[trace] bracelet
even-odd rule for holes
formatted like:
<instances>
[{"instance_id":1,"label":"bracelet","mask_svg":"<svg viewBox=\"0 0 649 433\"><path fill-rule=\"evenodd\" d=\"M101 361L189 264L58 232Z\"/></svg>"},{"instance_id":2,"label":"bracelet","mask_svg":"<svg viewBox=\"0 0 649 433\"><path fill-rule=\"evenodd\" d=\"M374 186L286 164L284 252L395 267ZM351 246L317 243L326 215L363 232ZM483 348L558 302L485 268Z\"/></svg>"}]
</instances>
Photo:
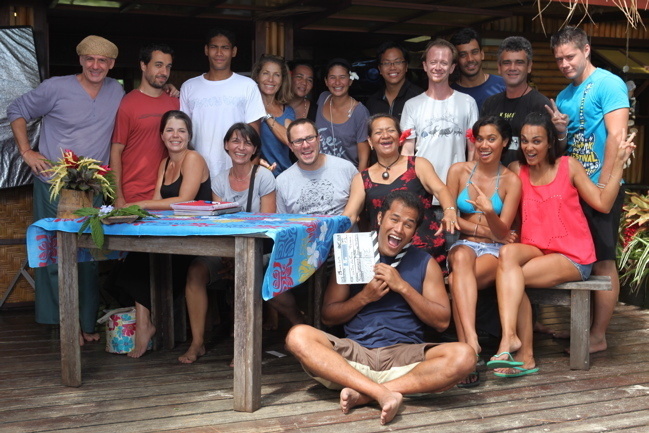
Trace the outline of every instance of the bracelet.
<instances>
[{"instance_id":1,"label":"bracelet","mask_svg":"<svg viewBox=\"0 0 649 433\"><path fill-rule=\"evenodd\" d=\"M597 182L596 186L601 189L604 189L606 186L606 184L598 183Z\"/></svg>"},{"instance_id":2,"label":"bracelet","mask_svg":"<svg viewBox=\"0 0 649 433\"><path fill-rule=\"evenodd\" d=\"M476 224L473 235L475 237L477 234L478 226L477 222Z\"/></svg>"},{"instance_id":3,"label":"bracelet","mask_svg":"<svg viewBox=\"0 0 649 433\"><path fill-rule=\"evenodd\" d=\"M29 148L28 149L21 152L21 156L22 156L29 151L34 150L30 148Z\"/></svg>"},{"instance_id":4,"label":"bracelet","mask_svg":"<svg viewBox=\"0 0 649 433\"><path fill-rule=\"evenodd\" d=\"M451 210L455 210L456 208L452 206L450 207L444 208L444 211Z\"/></svg>"}]
</instances>

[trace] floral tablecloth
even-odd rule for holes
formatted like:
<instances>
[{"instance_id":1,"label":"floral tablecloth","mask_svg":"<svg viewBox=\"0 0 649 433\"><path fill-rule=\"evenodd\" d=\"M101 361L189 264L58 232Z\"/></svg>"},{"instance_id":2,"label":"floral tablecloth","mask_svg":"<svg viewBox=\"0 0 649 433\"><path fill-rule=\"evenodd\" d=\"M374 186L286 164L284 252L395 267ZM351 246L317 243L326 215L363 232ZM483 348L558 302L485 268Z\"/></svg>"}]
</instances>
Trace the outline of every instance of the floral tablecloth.
<instances>
[{"instance_id":1,"label":"floral tablecloth","mask_svg":"<svg viewBox=\"0 0 649 433\"><path fill-rule=\"evenodd\" d=\"M349 218L340 216L299 215L283 214L239 213L217 216L187 217L174 216L171 211L155 212L160 218L146 218L133 223L124 224L104 225L105 235L141 236L231 236L263 233L275 242L263 280L262 295L265 301L307 280L326 259L331 247L334 233L345 232L351 225ZM27 229L27 249L30 267L48 266L57 262L57 244L56 231L77 232L84 219L72 220L68 219L48 218L37 221ZM100 254L91 254L87 249L79 249L78 261L86 261L117 258L125 256L123 252L107 252Z\"/></svg>"}]
</instances>

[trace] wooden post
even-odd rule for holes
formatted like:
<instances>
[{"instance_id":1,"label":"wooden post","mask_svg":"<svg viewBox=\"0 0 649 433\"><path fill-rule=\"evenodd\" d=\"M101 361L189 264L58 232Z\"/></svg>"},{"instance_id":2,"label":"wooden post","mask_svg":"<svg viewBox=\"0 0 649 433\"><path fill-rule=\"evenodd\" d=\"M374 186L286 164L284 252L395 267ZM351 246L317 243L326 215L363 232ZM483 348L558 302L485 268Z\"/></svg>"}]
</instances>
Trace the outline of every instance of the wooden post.
<instances>
[{"instance_id":1,"label":"wooden post","mask_svg":"<svg viewBox=\"0 0 649 433\"><path fill-rule=\"evenodd\" d=\"M81 366L79 336L80 336L78 278L77 249L77 233L57 232L58 252L59 304L60 324L60 337L62 381L65 386L78 387L82 384L81 375Z\"/></svg>"},{"instance_id":2,"label":"wooden post","mask_svg":"<svg viewBox=\"0 0 649 433\"><path fill-rule=\"evenodd\" d=\"M261 293L262 273L262 239L236 237L235 242L235 301L234 346L234 410L238 411L253 412L261 406Z\"/></svg>"},{"instance_id":3,"label":"wooden post","mask_svg":"<svg viewBox=\"0 0 649 433\"><path fill-rule=\"evenodd\" d=\"M591 310L590 306L591 294L589 290L571 290L571 327L570 350L570 369L588 370L590 366L589 346L590 324L590 314Z\"/></svg>"}]
</instances>

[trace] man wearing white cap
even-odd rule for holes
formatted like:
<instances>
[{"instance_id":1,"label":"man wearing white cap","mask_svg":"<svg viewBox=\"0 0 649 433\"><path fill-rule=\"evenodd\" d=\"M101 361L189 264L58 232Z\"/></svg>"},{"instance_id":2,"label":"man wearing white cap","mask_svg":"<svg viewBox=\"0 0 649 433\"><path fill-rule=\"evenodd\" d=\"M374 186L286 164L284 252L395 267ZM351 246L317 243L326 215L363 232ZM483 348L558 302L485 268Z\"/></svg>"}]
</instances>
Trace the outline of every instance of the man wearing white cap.
<instances>
[{"instance_id":1,"label":"man wearing white cap","mask_svg":"<svg viewBox=\"0 0 649 433\"><path fill-rule=\"evenodd\" d=\"M58 160L63 149L70 149L80 156L94 158L105 164L109 162L110 141L116 113L124 93L122 86L115 80L107 77L108 71L114 67L118 49L113 43L101 37L92 35L82 40L76 48L82 70L80 74L49 78L34 89L19 97L8 106L7 114L20 154L35 174L33 202L35 220L56 216L58 200L49 201L49 175L42 173L51 166L46 160ZM84 338L79 342L98 340L94 330L99 300L97 278L97 264L93 263L79 263L80 308L81 326ZM58 274L56 265L36 269L36 322L48 324L58 324ZM36 148L32 149L27 136L26 123L36 118L42 118L41 134ZM95 198L95 205L101 205L101 195Z\"/></svg>"}]
</instances>

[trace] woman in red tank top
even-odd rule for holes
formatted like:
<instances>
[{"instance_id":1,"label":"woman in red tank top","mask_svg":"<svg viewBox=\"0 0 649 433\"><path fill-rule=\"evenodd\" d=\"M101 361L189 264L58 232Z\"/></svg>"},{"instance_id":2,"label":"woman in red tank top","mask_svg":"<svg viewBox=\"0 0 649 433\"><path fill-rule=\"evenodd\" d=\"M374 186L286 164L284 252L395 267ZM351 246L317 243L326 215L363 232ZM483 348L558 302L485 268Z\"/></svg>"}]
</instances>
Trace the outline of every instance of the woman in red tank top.
<instances>
[{"instance_id":1,"label":"woman in red tank top","mask_svg":"<svg viewBox=\"0 0 649 433\"><path fill-rule=\"evenodd\" d=\"M579 201L580 197L598 211L606 213L610 210L617 195L622 177L623 165L635 148L631 138L620 143L612 171L606 186L594 185L582 165L572 157L562 156L556 131L549 117L543 113L531 113L525 120L521 133L521 146L518 160L509 167L521 177L522 193L520 210L521 222L521 243L507 244L501 248L496 281L502 336L498 352L486 365L496 369L496 375L502 377L515 377L537 372L532 348L533 326L531 306L524 287L550 287L564 282L588 279L595 258L593 242Z\"/></svg>"}]
</instances>

